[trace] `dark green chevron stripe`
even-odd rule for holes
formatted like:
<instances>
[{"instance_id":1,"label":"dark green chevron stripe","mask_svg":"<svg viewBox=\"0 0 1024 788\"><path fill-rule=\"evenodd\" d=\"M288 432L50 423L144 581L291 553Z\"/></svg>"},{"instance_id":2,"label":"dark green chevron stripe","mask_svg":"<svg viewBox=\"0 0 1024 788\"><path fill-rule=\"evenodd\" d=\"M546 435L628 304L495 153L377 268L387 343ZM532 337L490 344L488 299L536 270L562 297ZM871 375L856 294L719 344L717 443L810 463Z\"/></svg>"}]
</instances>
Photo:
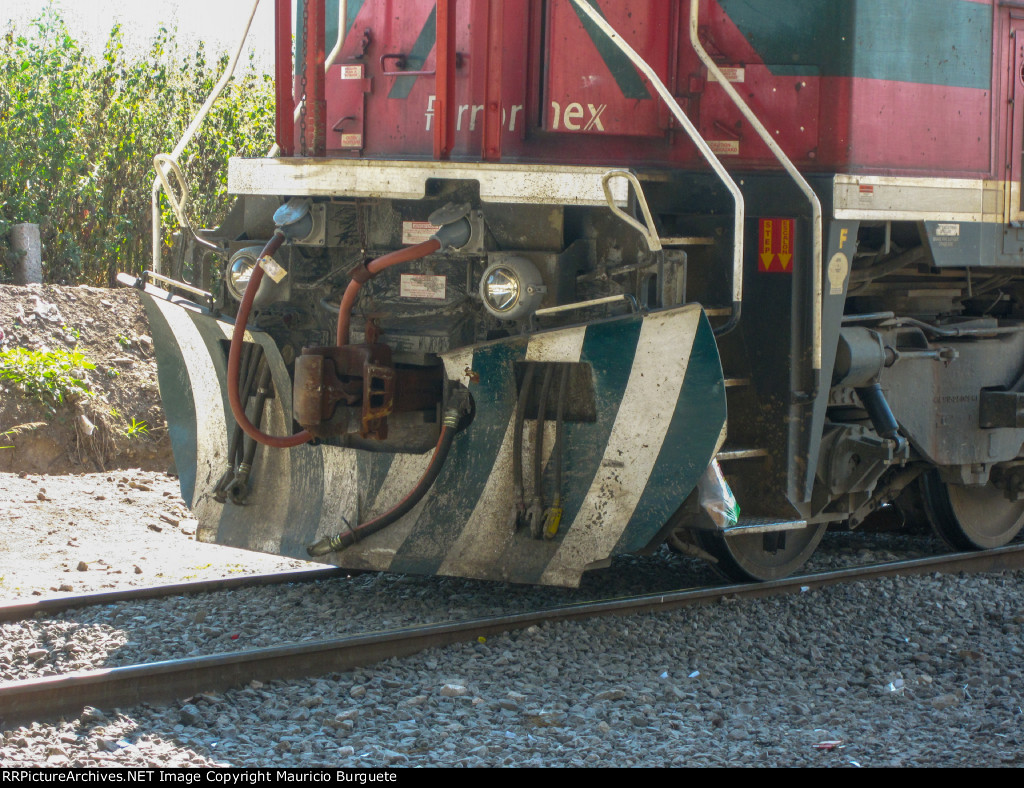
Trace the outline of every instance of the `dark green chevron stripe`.
<instances>
[{"instance_id":1,"label":"dark green chevron stripe","mask_svg":"<svg viewBox=\"0 0 1024 788\"><path fill-rule=\"evenodd\" d=\"M421 70L436 42L436 5L432 10L426 22L406 59L406 69L411 70ZM394 83L388 95L390 99L407 99L417 79L415 76L396 77Z\"/></svg>"},{"instance_id":2,"label":"dark green chevron stripe","mask_svg":"<svg viewBox=\"0 0 1024 788\"><path fill-rule=\"evenodd\" d=\"M351 30L358 15L364 6L365 0L349 0L346 9L345 32L346 37Z\"/></svg>"},{"instance_id":3,"label":"dark green chevron stripe","mask_svg":"<svg viewBox=\"0 0 1024 788\"><path fill-rule=\"evenodd\" d=\"M478 405L474 420L465 431L456 436L448 458L427 498L415 525L397 552L390 566L391 571L430 575L435 574L460 535L485 487L493 468L514 408L516 390L514 363L524 358L528 339L523 338L504 343L489 345L475 350L472 369L480 375L480 383L474 387L473 395Z\"/></svg>"},{"instance_id":4,"label":"dark green chevron stripe","mask_svg":"<svg viewBox=\"0 0 1024 788\"><path fill-rule=\"evenodd\" d=\"M789 74L840 76L983 89L990 88L992 47L992 6L964 0L719 0L724 10L769 67L779 67Z\"/></svg>"},{"instance_id":5,"label":"dark green chevron stripe","mask_svg":"<svg viewBox=\"0 0 1024 788\"><path fill-rule=\"evenodd\" d=\"M325 6L325 54L329 54L338 38L338 34L340 19L340 3L328 1ZM297 0L296 15L296 38L295 42L296 52L296 73L301 73L302 65L305 61L305 27L303 14L304 0ZM352 22L363 4L364 0L355 0L349 4L346 25L346 35L351 26ZM355 5L355 13L352 12Z\"/></svg>"},{"instance_id":6,"label":"dark green chevron stripe","mask_svg":"<svg viewBox=\"0 0 1024 788\"><path fill-rule=\"evenodd\" d=\"M636 508L614 551L618 553L640 550L650 542L695 486L711 459L726 416L725 387L716 343L706 316L701 316L683 383L670 424L653 470Z\"/></svg>"},{"instance_id":7,"label":"dark green chevron stripe","mask_svg":"<svg viewBox=\"0 0 1024 788\"><path fill-rule=\"evenodd\" d=\"M642 324L640 316L619 321L590 325L585 336L580 361L591 365L597 409L597 420L593 423L568 423L565 430L563 476L563 518L558 539L542 552L535 540L517 541L505 554L507 565L519 567L516 576L517 582L538 583L547 566L547 561L528 562L514 554L524 550L536 552L548 560L571 527L601 466L604 455L631 373ZM545 502L550 505L554 483L554 465L549 461L544 478Z\"/></svg>"},{"instance_id":8,"label":"dark green chevron stripe","mask_svg":"<svg viewBox=\"0 0 1024 788\"><path fill-rule=\"evenodd\" d=\"M631 99L650 99L651 95L647 89L643 80L630 60L574 3L572 6L585 30L593 42L608 69L625 97ZM586 0L602 17L607 18L596 0Z\"/></svg>"}]
</instances>

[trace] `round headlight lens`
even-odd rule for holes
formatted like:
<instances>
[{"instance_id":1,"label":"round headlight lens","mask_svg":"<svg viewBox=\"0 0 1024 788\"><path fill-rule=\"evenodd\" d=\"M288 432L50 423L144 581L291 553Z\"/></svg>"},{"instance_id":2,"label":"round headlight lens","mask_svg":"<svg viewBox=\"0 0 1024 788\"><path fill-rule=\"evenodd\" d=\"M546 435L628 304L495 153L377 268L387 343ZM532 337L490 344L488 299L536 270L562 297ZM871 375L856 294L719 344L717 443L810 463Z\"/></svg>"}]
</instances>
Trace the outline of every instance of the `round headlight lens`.
<instances>
[{"instance_id":1,"label":"round headlight lens","mask_svg":"<svg viewBox=\"0 0 1024 788\"><path fill-rule=\"evenodd\" d=\"M229 288L234 296L240 300L243 296L248 285L250 279L255 269L255 257L246 255L238 255L229 268L228 277L228 282Z\"/></svg>"},{"instance_id":2,"label":"round headlight lens","mask_svg":"<svg viewBox=\"0 0 1024 788\"><path fill-rule=\"evenodd\" d=\"M507 312L513 309L519 300L521 285L519 278L514 271L504 267L499 267L491 270L486 278L483 289L487 300L492 310L499 313Z\"/></svg>"}]
</instances>

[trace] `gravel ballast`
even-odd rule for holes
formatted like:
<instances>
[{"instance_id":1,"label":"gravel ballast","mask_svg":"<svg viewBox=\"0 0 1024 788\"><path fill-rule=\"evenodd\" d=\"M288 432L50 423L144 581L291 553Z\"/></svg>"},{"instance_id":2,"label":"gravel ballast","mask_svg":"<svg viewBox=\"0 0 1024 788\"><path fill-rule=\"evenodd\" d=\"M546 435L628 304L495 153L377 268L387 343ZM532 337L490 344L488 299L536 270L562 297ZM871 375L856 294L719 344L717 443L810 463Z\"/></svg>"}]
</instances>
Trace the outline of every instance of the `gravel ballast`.
<instances>
[{"instance_id":1,"label":"gravel ballast","mask_svg":"<svg viewBox=\"0 0 1024 788\"><path fill-rule=\"evenodd\" d=\"M79 718L56 725L33 725L3 732L0 753L4 765L58 765L409 766L414 765L619 766L640 765L1003 766L1019 764L1024 736L1021 572L1000 575L909 578L855 583L789 597L729 602L672 613L548 626L387 662L374 668L303 681L259 685L159 708L85 711ZM101 634L116 651L117 627Z\"/></svg>"},{"instance_id":2,"label":"gravel ballast","mask_svg":"<svg viewBox=\"0 0 1024 788\"><path fill-rule=\"evenodd\" d=\"M7 766L419 766L622 766L627 765L1014 766L1021 762L1024 604L1019 573L867 581L781 598L729 601L673 613L552 625L438 650L348 673L199 696L160 708L85 709L73 719L0 730L0 764ZM0 681L312 639L704 584L716 579L704 562L662 553L644 558L628 557L586 577L580 590L522 587L455 579L373 574L300 585L249 589L86 609L2 625ZM183 514L174 479L157 473L120 476L10 477L0 504L15 527L8 535L4 585L23 597L70 583L76 592L267 570L269 558L197 543ZM931 537L830 533L807 568L820 570L935 552L939 547Z\"/></svg>"}]
</instances>

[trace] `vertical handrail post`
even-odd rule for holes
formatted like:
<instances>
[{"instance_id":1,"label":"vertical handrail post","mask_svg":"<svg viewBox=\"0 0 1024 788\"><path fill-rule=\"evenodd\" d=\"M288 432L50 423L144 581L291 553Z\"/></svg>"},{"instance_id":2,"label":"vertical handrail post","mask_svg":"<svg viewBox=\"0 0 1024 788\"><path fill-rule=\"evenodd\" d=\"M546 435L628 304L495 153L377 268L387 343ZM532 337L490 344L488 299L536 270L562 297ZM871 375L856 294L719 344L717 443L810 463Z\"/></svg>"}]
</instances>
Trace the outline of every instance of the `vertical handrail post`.
<instances>
[{"instance_id":1,"label":"vertical handrail post","mask_svg":"<svg viewBox=\"0 0 1024 788\"><path fill-rule=\"evenodd\" d=\"M276 120L275 131L276 143L282 156L291 156L294 152L294 116L295 104L293 92L292 41L292 27L291 0L276 0L275 7L275 74L276 96Z\"/></svg>"},{"instance_id":2,"label":"vertical handrail post","mask_svg":"<svg viewBox=\"0 0 1024 788\"><path fill-rule=\"evenodd\" d=\"M503 0L487 0L487 52L485 66L485 94L483 128L483 160L488 161L497 161L501 159L502 107Z\"/></svg>"},{"instance_id":3,"label":"vertical handrail post","mask_svg":"<svg viewBox=\"0 0 1024 788\"><path fill-rule=\"evenodd\" d=\"M811 206L813 246L812 257L812 370L814 374L813 390L816 395L821 381L822 353L823 263L823 211L820 199L814 190L748 104L721 71L699 40L699 24L700 0L691 0L691 9L689 29L691 44L698 57L751 126L799 188Z\"/></svg>"},{"instance_id":4,"label":"vertical handrail post","mask_svg":"<svg viewBox=\"0 0 1024 788\"><path fill-rule=\"evenodd\" d=\"M326 152L326 106L324 64L326 59L325 34L326 22L325 0L304 0L308 5L308 24L305 34L306 113L305 146L309 154L316 157L323 157Z\"/></svg>"},{"instance_id":5,"label":"vertical handrail post","mask_svg":"<svg viewBox=\"0 0 1024 788\"><path fill-rule=\"evenodd\" d=\"M456 0L437 0L436 23L435 108L434 158L438 160L446 160L450 158L454 144L456 106L455 108L455 63L456 59L455 24L455 12Z\"/></svg>"}]
</instances>

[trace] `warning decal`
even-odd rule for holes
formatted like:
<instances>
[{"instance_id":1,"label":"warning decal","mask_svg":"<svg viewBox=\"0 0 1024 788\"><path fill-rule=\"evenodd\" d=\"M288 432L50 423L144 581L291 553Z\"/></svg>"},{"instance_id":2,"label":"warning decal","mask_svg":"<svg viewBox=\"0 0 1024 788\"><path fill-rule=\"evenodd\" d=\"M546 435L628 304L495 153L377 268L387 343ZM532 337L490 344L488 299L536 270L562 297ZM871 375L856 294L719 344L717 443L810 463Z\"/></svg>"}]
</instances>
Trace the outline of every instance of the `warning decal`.
<instances>
[{"instance_id":1,"label":"warning decal","mask_svg":"<svg viewBox=\"0 0 1024 788\"><path fill-rule=\"evenodd\" d=\"M786 273L792 273L793 242L795 219L759 219L758 271L763 272Z\"/></svg>"}]
</instances>

